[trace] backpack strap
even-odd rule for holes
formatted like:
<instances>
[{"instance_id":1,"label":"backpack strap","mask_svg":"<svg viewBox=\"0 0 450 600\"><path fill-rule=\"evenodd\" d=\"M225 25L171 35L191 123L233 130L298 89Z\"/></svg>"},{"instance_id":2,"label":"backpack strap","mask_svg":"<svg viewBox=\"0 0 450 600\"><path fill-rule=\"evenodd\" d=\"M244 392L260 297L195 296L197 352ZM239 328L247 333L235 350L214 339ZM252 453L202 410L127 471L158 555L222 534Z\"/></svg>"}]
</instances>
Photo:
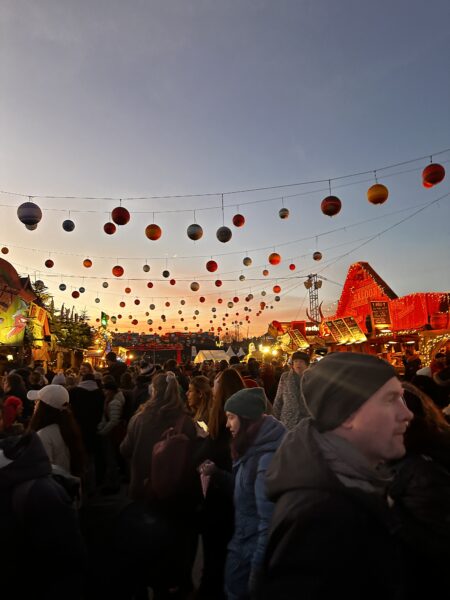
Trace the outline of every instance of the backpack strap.
<instances>
[{"instance_id":1,"label":"backpack strap","mask_svg":"<svg viewBox=\"0 0 450 600\"><path fill-rule=\"evenodd\" d=\"M30 479L19 484L14 487L12 494L12 505L13 511L20 524L24 526L25 516L25 504L32 487L36 481L36 479Z\"/></svg>"}]
</instances>

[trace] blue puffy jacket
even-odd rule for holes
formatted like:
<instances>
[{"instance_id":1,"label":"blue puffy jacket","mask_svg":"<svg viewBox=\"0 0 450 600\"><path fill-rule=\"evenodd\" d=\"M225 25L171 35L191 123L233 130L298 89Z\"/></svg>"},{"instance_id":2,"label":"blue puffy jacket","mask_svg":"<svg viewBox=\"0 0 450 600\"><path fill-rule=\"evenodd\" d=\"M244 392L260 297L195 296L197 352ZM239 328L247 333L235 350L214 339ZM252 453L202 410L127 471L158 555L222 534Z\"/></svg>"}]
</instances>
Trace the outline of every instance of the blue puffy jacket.
<instances>
[{"instance_id":1,"label":"blue puffy jacket","mask_svg":"<svg viewBox=\"0 0 450 600\"><path fill-rule=\"evenodd\" d=\"M285 426L272 416L265 416L262 425L254 442L244 455L235 461L233 465L233 472L235 481L234 490L235 520L234 534L228 546L228 553L225 577L227 596L230 600L243 600L249 597L248 588L250 573L258 570L262 567L268 534L268 530L274 506L267 498L265 478L266 470L272 459L286 432Z\"/></svg>"}]
</instances>

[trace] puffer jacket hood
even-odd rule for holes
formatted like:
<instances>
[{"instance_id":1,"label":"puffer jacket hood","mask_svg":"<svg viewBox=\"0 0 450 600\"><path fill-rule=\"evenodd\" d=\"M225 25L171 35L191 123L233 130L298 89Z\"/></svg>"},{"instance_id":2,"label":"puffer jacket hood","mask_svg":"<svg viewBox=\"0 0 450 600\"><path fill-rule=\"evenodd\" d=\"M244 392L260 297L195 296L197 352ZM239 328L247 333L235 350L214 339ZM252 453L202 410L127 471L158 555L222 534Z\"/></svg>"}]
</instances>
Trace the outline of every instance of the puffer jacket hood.
<instances>
[{"instance_id":1,"label":"puffer jacket hood","mask_svg":"<svg viewBox=\"0 0 450 600\"><path fill-rule=\"evenodd\" d=\"M254 442L253 443L243 456L238 459L235 464L237 465L242 461L246 461L252 456L270 452L275 452L280 445L280 441L286 433L286 429L282 423L269 414L263 417L263 422Z\"/></svg>"},{"instance_id":2,"label":"puffer jacket hood","mask_svg":"<svg viewBox=\"0 0 450 600\"><path fill-rule=\"evenodd\" d=\"M301 421L297 427L288 432L276 453L267 471L267 491L269 499L275 501L286 492L301 489L318 489L329 490L337 487L341 487L334 475L332 475L320 450L313 438L311 420L309 418Z\"/></svg>"},{"instance_id":3,"label":"puffer jacket hood","mask_svg":"<svg viewBox=\"0 0 450 600\"><path fill-rule=\"evenodd\" d=\"M0 490L2 491L10 488L22 482L47 476L52 472L50 460L38 435L34 431L21 436L17 436L6 438L0 441L0 447L3 451L6 458L10 459L12 462L0 469Z\"/></svg>"}]
</instances>

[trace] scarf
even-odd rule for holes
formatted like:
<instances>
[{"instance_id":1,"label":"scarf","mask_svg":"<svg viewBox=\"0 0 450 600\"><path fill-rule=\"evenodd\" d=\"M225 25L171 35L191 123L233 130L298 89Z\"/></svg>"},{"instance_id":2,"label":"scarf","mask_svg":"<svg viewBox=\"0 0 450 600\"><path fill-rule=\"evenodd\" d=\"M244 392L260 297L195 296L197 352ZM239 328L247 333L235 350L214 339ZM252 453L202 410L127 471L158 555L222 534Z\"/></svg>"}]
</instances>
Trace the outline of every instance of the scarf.
<instances>
[{"instance_id":1,"label":"scarf","mask_svg":"<svg viewBox=\"0 0 450 600\"><path fill-rule=\"evenodd\" d=\"M374 493L381 496L385 496L387 486L390 482L393 476L385 466L375 469L370 466L367 460L353 445L343 438L331 432L320 433L313 428L311 428L313 436L321 451L329 467L343 485L349 488L357 488L365 492Z\"/></svg>"}]
</instances>

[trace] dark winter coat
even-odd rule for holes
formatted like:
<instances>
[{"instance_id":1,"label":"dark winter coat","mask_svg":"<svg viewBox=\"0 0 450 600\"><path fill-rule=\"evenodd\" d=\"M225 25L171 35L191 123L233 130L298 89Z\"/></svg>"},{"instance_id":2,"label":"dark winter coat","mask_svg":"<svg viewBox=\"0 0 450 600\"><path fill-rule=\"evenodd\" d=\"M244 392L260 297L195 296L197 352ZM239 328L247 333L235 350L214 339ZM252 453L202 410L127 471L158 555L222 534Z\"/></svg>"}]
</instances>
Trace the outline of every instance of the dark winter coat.
<instances>
[{"instance_id":1,"label":"dark winter coat","mask_svg":"<svg viewBox=\"0 0 450 600\"><path fill-rule=\"evenodd\" d=\"M390 531L390 515L387 502L383 497L344 486L330 469L312 435L310 422L307 418L294 430L289 432L271 464L267 474L268 495L276 504L271 526L259 599L289 600L299 597L306 600L321 600L325 598L368 599L386 600L402 598L402 566L397 545Z\"/></svg>"},{"instance_id":2,"label":"dark winter coat","mask_svg":"<svg viewBox=\"0 0 450 600\"><path fill-rule=\"evenodd\" d=\"M301 377L291 369L287 372L283 373L280 379L275 399L273 405L273 415L283 423L288 430L292 429L304 418L308 417L309 415L301 398L300 389Z\"/></svg>"},{"instance_id":3,"label":"dark winter coat","mask_svg":"<svg viewBox=\"0 0 450 600\"><path fill-rule=\"evenodd\" d=\"M37 433L33 432L19 438L10 438L0 441L0 448L9 456L14 456L14 460L0 469L0 561L2 571L5 575L2 579L2 596L54 600L63 598L80 599L85 566L85 551L78 524L77 516L71 500L65 490L50 475L52 466ZM34 480L32 484L25 483Z\"/></svg>"},{"instance_id":4,"label":"dark winter coat","mask_svg":"<svg viewBox=\"0 0 450 600\"><path fill-rule=\"evenodd\" d=\"M389 489L389 495L394 502L393 511L397 519L396 534L401 542L405 558L407 572L406 583L408 590L407 596L408 600L425 598L429 593L430 585L436 597L443 597L447 595L448 582L444 576L450 563L450 472L441 464L429 457L420 455L411 455L396 464L396 475Z\"/></svg>"},{"instance_id":5,"label":"dark winter coat","mask_svg":"<svg viewBox=\"0 0 450 600\"><path fill-rule=\"evenodd\" d=\"M243 456L237 459L233 465L234 487L235 525L234 533L228 547L228 554L225 577L225 583L229 599L241 599L248 597L248 590L249 578L251 571L258 571L262 566L267 540L269 526L274 506L268 499L266 493L266 471L272 459L286 432L285 428L278 420L271 416L265 416L261 427L253 443Z\"/></svg>"},{"instance_id":6,"label":"dark winter coat","mask_svg":"<svg viewBox=\"0 0 450 600\"><path fill-rule=\"evenodd\" d=\"M99 388L96 381L88 380L80 382L76 387L69 390L70 405L74 416L79 426L85 447L88 453L93 453L96 447L97 431L97 427L103 415L104 399L103 393Z\"/></svg>"}]
</instances>

